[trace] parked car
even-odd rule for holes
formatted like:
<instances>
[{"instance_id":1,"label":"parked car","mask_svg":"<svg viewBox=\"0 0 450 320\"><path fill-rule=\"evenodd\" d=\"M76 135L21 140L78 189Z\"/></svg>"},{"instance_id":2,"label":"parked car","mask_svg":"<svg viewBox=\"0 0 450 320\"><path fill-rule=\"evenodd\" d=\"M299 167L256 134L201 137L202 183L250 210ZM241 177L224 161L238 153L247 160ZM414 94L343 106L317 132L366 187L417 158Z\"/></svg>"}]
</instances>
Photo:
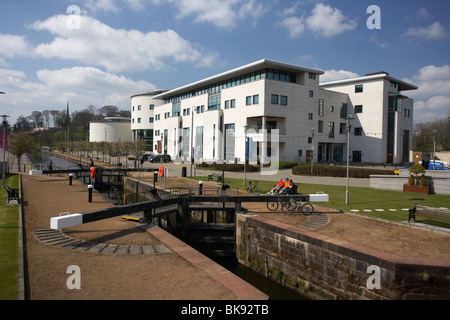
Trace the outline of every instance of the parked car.
<instances>
[{"instance_id":1,"label":"parked car","mask_svg":"<svg viewBox=\"0 0 450 320\"><path fill-rule=\"evenodd\" d=\"M153 163L164 162L164 163L171 162L172 162L170 155L158 155L154 156L147 161L149 161Z\"/></svg>"}]
</instances>

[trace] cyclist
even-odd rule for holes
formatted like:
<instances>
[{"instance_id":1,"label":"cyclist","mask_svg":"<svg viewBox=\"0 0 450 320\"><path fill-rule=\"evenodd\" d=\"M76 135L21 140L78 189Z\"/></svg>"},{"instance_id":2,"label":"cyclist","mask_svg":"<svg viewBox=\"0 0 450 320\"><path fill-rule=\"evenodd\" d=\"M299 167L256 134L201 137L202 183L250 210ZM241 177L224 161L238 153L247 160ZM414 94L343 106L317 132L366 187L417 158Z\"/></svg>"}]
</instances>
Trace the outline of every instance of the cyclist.
<instances>
[{"instance_id":1,"label":"cyclist","mask_svg":"<svg viewBox=\"0 0 450 320\"><path fill-rule=\"evenodd\" d=\"M278 183L272 190L267 193L268 194L273 194L277 192L279 190L284 186L284 183L282 178L281 177Z\"/></svg>"},{"instance_id":2,"label":"cyclist","mask_svg":"<svg viewBox=\"0 0 450 320\"><path fill-rule=\"evenodd\" d=\"M282 187L278 193L280 194L284 192L287 192L290 188L290 186L291 180L288 178L285 179L286 182L285 182L283 187Z\"/></svg>"}]
</instances>

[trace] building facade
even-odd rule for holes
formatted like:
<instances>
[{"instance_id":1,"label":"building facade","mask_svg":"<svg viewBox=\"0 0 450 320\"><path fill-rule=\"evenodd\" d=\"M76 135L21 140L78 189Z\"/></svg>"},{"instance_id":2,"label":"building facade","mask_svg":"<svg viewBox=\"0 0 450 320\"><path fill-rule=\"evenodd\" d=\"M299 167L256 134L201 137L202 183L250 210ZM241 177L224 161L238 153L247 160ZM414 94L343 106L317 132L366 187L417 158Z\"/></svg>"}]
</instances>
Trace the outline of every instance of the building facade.
<instances>
[{"instance_id":1,"label":"building facade","mask_svg":"<svg viewBox=\"0 0 450 320\"><path fill-rule=\"evenodd\" d=\"M127 118L119 117L107 117L101 121L91 121L89 125L89 142L117 142L124 141L122 142L132 141L131 132L131 124L130 126L131 119Z\"/></svg>"},{"instance_id":2,"label":"building facade","mask_svg":"<svg viewBox=\"0 0 450 320\"><path fill-rule=\"evenodd\" d=\"M272 163L280 161L328 161L345 161L347 149L347 116L352 113L356 118L352 125L357 134L351 134L350 153L354 158L361 153L361 161L381 162L380 154L384 149L392 153L392 162L403 155L404 144L399 144L398 139L403 139L403 129L412 133L412 101L399 93L413 87L389 77L370 79L360 78L355 82L364 86L362 95L354 97L350 90L354 83L334 82L320 84L319 79L324 71L268 60L262 60L171 90L162 90L132 97L132 125L133 139L148 139L149 151L171 155L174 161L191 161L191 157L197 162L232 162L242 163L246 157L250 163ZM382 126L376 132L394 132L394 141L388 141L386 134L381 136L381 142L365 132L375 132L371 126ZM387 125L390 103L397 106L394 115L394 124ZM377 124L361 117L371 118L370 110L381 119ZM409 109L409 117L400 117L398 113L399 102L402 110ZM386 87L392 82L398 84L397 91ZM362 102L351 99L362 98ZM372 93L372 85L377 89ZM360 104L364 106L361 113Z\"/></svg>"}]
</instances>

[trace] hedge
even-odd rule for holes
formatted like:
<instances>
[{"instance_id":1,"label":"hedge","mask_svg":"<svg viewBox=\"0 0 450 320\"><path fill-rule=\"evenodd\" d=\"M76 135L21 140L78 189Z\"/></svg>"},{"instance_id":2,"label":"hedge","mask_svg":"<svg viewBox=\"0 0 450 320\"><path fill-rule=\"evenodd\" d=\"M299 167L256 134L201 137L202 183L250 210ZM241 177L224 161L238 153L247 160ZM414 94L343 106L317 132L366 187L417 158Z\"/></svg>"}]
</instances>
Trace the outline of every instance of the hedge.
<instances>
[{"instance_id":1,"label":"hedge","mask_svg":"<svg viewBox=\"0 0 450 320\"><path fill-rule=\"evenodd\" d=\"M334 166L314 164L313 169L313 176L345 177L347 176L347 168L343 166ZM354 178L368 178L372 175L394 175L393 170L373 169L365 168L361 168L349 167L349 177ZM311 165L304 165L296 166L292 168L292 175L304 175L308 176L311 175Z\"/></svg>"}]
</instances>

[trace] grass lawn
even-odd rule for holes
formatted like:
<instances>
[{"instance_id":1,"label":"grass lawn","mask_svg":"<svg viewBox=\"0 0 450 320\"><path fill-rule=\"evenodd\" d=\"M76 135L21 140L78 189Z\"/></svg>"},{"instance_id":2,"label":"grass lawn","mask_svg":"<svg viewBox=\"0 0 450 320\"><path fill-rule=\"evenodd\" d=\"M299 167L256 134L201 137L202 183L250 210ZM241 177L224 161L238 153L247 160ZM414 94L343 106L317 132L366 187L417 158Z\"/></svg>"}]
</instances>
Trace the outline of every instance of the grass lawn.
<instances>
[{"instance_id":1,"label":"grass lawn","mask_svg":"<svg viewBox=\"0 0 450 320\"><path fill-rule=\"evenodd\" d=\"M412 209L415 203L436 207L450 207L450 196L431 194L427 195L407 193L400 191L381 190L377 189L357 187L349 187L349 204L345 205L345 200L346 186L340 186L309 184L300 183L298 186L298 193L305 194L314 194L318 192L322 192L329 195L329 202L316 204L339 210L343 210L347 211L354 210L359 210L359 213L396 221L408 221L408 212L402 209ZM416 217L416 221L439 226L450 228L450 223L440 221L421 217ZM258 181L258 184L261 188L262 193L267 193L276 183L276 181ZM243 179L226 179L231 188L238 188L243 187ZM207 177L193 177L191 178L200 181L207 181Z\"/></svg>"},{"instance_id":2,"label":"grass lawn","mask_svg":"<svg viewBox=\"0 0 450 320\"><path fill-rule=\"evenodd\" d=\"M0 300L17 300L18 294L17 288L18 278L18 206L16 205L6 206L7 198L7 191L5 189L0 191ZM7 175L6 184L12 188L18 188L19 177L16 175Z\"/></svg>"}]
</instances>

